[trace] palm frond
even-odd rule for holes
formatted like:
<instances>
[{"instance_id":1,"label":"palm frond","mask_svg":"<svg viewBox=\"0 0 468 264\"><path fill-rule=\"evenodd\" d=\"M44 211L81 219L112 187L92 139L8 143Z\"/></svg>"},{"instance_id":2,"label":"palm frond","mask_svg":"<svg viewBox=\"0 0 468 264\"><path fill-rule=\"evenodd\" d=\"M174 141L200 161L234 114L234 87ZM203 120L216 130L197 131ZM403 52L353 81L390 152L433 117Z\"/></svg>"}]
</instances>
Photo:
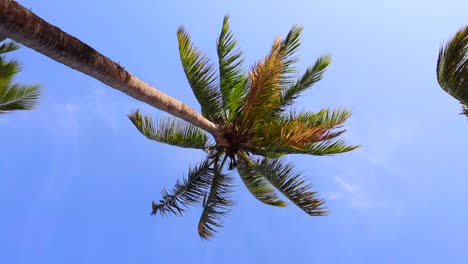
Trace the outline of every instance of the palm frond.
<instances>
[{"instance_id":1,"label":"palm frond","mask_svg":"<svg viewBox=\"0 0 468 264\"><path fill-rule=\"evenodd\" d=\"M256 126L255 134L249 143L255 146L262 147L268 152L276 152L277 149L300 148L312 142L318 142L323 140L328 135L329 131L327 128L319 127L309 127L306 123L298 121L291 121L285 122L272 121L268 122L264 122Z\"/></svg>"},{"instance_id":2,"label":"palm frond","mask_svg":"<svg viewBox=\"0 0 468 264\"><path fill-rule=\"evenodd\" d=\"M170 191L164 189L162 192L162 198L159 203L153 202L152 205L152 216L158 212L162 215L170 214L177 215L181 215L189 205L201 202L204 196L209 189L214 175L214 170L210 166L212 162L206 160L194 168L189 169L188 177L176 182L174 188Z\"/></svg>"},{"instance_id":3,"label":"palm frond","mask_svg":"<svg viewBox=\"0 0 468 264\"><path fill-rule=\"evenodd\" d=\"M263 203L270 205L282 207L287 206L286 202L282 201L276 194L275 191L271 185L263 175L258 173L254 168L254 164L252 160L242 152L238 154L240 162L238 163L237 170L242 180L249 191L254 197Z\"/></svg>"},{"instance_id":4,"label":"palm frond","mask_svg":"<svg viewBox=\"0 0 468 264\"><path fill-rule=\"evenodd\" d=\"M341 127L351 115L351 111L345 108L338 108L332 109L328 108L324 108L317 112L301 112L297 114L293 111L287 115L279 117L282 122L291 122L296 121L303 122L311 127L316 127L337 128Z\"/></svg>"},{"instance_id":5,"label":"palm frond","mask_svg":"<svg viewBox=\"0 0 468 264\"><path fill-rule=\"evenodd\" d=\"M297 97L299 97L301 93L309 88L314 84L319 81L323 78L323 74L328 66L331 62L331 58L328 54L323 56L319 57L316 61L313 66L309 67L305 72L296 82L286 89L284 90L282 98L282 105L285 106L291 105Z\"/></svg>"},{"instance_id":6,"label":"palm frond","mask_svg":"<svg viewBox=\"0 0 468 264\"><path fill-rule=\"evenodd\" d=\"M331 139L320 142L312 143L307 145L302 148L287 148L275 150L280 153L287 154L305 154L319 156L326 156L331 155L348 152L356 149L360 147L360 145L349 145L342 139Z\"/></svg>"},{"instance_id":7,"label":"palm frond","mask_svg":"<svg viewBox=\"0 0 468 264\"><path fill-rule=\"evenodd\" d=\"M223 106L226 111L228 111L230 120L233 117L240 106L241 98L243 98L247 92L246 85L247 78L242 74L242 67L243 59L241 58L242 54L241 50L236 47L237 41L230 29L228 19L229 21L229 16L225 16L223 22L222 29L217 44L217 50L219 62L220 88L223 100Z\"/></svg>"},{"instance_id":8,"label":"palm frond","mask_svg":"<svg viewBox=\"0 0 468 264\"><path fill-rule=\"evenodd\" d=\"M208 141L208 137L204 131L193 125L182 120L173 117L161 118L157 124L156 124L150 116L144 116L139 113L139 109L128 116L131 121L142 134L149 139L159 142L181 147L188 148L204 149Z\"/></svg>"},{"instance_id":9,"label":"palm frond","mask_svg":"<svg viewBox=\"0 0 468 264\"><path fill-rule=\"evenodd\" d=\"M211 121L215 121L219 119L223 113L222 102L222 98L218 88L215 68L208 58L204 55L192 45L190 37L182 28L179 28L177 34L179 45L179 51L180 57L185 74L194 94L201 106L201 111L204 116Z\"/></svg>"},{"instance_id":10,"label":"palm frond","mask_svg":"<svg viewBox=\"0 0 468 264\"><path fill-rule=\"evenodd\" d=\"M298 25L294 25L287 34L286 38L281 41L281 51L280 51L283 68L281 86L289 85L292 79L292 74L297 70L293 66L300 58L294 54L299 50L301 43L300 37L303 29L303 27Z\"/></svg>"},{"instance_id":11,"label":"palm frond","mask_svg":"<svg viewBox=\"0 0 468 264\"><path fill-rule=\"evenodd\" d=\"M18 73L21 71L21 66L18 61L13 60L7 61L6 62L2 56L0 56L0 88L2 89L6 89L6 87L10 86L13 79L16 75Z\"/></svg>"},{"instance_id":12,"label":"palm frond","mask_svg":"<svg viewBox=\"0 0 468 264\"><path fill-rule=\"evenodd\" d=\"M245 104L242 110L243 119L243 123L250 126L256 123L261 122L269 118L270 114L280 106L281 94L280 85L283 67L281 53L281 42L279 38L276 38L272 47L270 54L261 61L255 64L249 73L249 92L246 98Z\"/></svg>"},{"instance_id":13,"label":"palm frond","mask_svg":"<svg viewBox=\"0 0 468 264\"><path fill-rule=\"evenodd\" d=\"M0 114L8 111L21 110L29 110L34 108L40 95L39 86L30 86L24 85L14 84L9 86L0 86Z\"/></svg>"},{"instance_id":14,"label":"palm frond","mask_svg":"<svg viewBox=\"0 0 468 264\"><path fill-rule=\"evenodd\" d=\"M0 54L2 54L16 50L20 48L20 45L14 42L7 42L0 45Z\"/></svg>"},{"instance_id":15,"label":"palm frond","mask_svg":"<svg viewBox=\"0 0 468 264\"><path fill-rule=\"evenodd\" d=\"M298 153L316 155L326 155L350 151L358 146L347 146L339 144L332 140L338 137L346 131L344 129L340 129L345 121L350 116L350 112L346 109L323 109L318 113L308 112L304 112L297 114L292 112L285 116L281 116L272 120L258 124L255 128L255 133L252 139L248 143L256 148L253 152L269 157L284 154Z\"/></svg>"},{"instance_id":16,"label":"palm frond","mask_svg":"<svg viewBox=\"0 0 468 264\"><path fill-rule=\"evenodd\" d=\"M30 85L12 84L13 79L17 73L21 70L20 64L14 60L6 61L3 56L0 56L0 114L10 111L19 110L29 110L35 108L40 94L38 85ZM0 47L0 54L2 54L16 50L21 46L13 42L2 43Z\"/></svg>"},{"instance_id":17,"label":"palm frond","mask_svg":"<svg viewBox=\"0 0 468 264\"><path fill-rule=\"evenodd\" d=\"M338 154L348 152L356 149L362 146L358 145L348 145L344 140L340 139L331 139L320 142L317 142L305 145L301 148L293 147L294 146L281 145L265 147L253 148L251 152L261 156L273 158L274 157L280 157L284 155L291 154L305 154L317 156L326 156Z\"/></svg>"},{"instance_id":18,"label":"palm frond","mask_svg":"<svg viewBox=\"0 0 468 264\"><path fill-rule=\"evenodd\" d=\"M437 64L437 80L442 89L461 102L464 109L468 104L468 25L459 30L451 40L446 43L446 45L440 48Z\"/></svg>"},{"instance_id":19,"label":"palm frond","mask_svg":"<svg viewBox=\"0 0 468 264\"><path fill-rule=\"evenodd\" d=\"M206 240L214 236L217 229L222 227L223 218L230 212L230 207L235 204L231 199L231 195L233 186L232 184L233 180L230 176L222 173L220 169L215 166L215 174L212 180L209 194L203 206L204 208L199 221L198 230L200 237Z\"/></svg>"},{"instance_id":20,"label":"palm frond","mask_svg":"<svg viewBox=\"0 0 468 264\"><path fill-rule=\"evenodd\" d=\"M304 177L294 169L293 165L280 159L265 159L256 163L254 169L261 174L286 197L308 214L312 216L318 216L325 215L327 210L323 207L324 201L318 198L316 192L311 191L311 185L306 183Z\"/></svg>"}]
</instances>

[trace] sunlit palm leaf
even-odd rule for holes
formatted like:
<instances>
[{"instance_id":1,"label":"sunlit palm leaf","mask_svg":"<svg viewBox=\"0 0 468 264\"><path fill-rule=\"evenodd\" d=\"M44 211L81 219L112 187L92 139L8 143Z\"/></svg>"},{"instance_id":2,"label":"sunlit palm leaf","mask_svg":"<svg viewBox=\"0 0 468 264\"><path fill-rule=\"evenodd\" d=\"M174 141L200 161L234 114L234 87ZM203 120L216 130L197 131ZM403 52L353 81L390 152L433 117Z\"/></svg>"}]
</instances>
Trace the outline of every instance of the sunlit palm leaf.
<instances>
[{"instance_id":1,"label":"sunlit palm leaf","mask_svg":"<svg viewBox=\"0 0 468 264\"><path fill-rule=\"evenodd\" d=\"M468 26L465 26L457 32L453 38L443 47L440 50L437 65L437 78L440 85L444 91L445 91L461 102L464 106L463 111L465 114L468 103Z\"/></svg>"},{"instance_id":2,"label":"sunlit palm leaf","mask_svg":"<svg viewBox=\"0 0 468 264\"><path fill-rule=\"evenodd\" d=\"M279 159L265 159L255 164L254 169L261 174L286 197L309 215L316 216L325 215L327 210L323 207L324 201L316 197L318 193L311 191L311 185L305 183L305 179L295 170L292 164Z\"/></svg>"},{"instance_id":3,"label":"sunlit palm leaf","mask_svg":"<svg viewBox=\"0 0 468 264\"><path fill-rule=\"evenodd\" d=\"M225 15L221 32L217 44L217 50L219 62L220 88L223 100L224 109L228 111L230 119L232 118L240 106L241 99L246 94L247 90L246 82L247 78L242 74L242 67L243 59L241 58L242 54L241 50L236 48L237 40L232 33L229 26L229 17Z\"/></svg>"},{"instance_id":4,"label":"sunlit palm leaf","mask_svg":"<svg viewBox=\"0 0 468 264\"><path fill-rule=\"evenodd\" d=\"M193 125L182 120L171 117L163 118L156 124L150 116L144 116L140 114L138 110L128 116L137 129L145 136L149 139L160 142L181 147L188 148L205 149L208 139L208 137L204 131Z\"/></svg>"},{"instance_id":5,"label":"sunlit palm leaf","mask_svg":"<svg viewBox=\"0 0 468 264\"><path fill-rule=\"evenodd\" d=\"M214 174L214 170L210 168L211 162L207 160L199 165L189 170L188 177L183 179L182 181L177 181L174 187L171 191L164 189L162 192L162 198L159 203L153 202L152 207L152 215L159 212L162 215L170 214L177 215L181 215L189 205L201 202L206 193L210 188Z\"/></svg>"},{"instance_id":6,"label":"sunlit palm leaf","mask_svg":"<svg viewBox=\"0 0 468 264\"><path fill-rule=\"evenodd\" d=\"M34 108L40 95L39 86L29 86L23 85L16 84L6 87L0 85L0 114L4 113L8 111L21 110L29 110Z\"/></svg>"},{"instance_id":7,"label":"sunlit palm leaf","mask_svg":"<svg viewBox=\"0 0 468 264\"><path fill-rule=\"evenodd\" d=\"M13 61L4 61L4 58L0 56L0 87L1 89L5 89L10 86L12 81L16 74L20 72L21 68L20 64L16 61L12 60Z\"/></svg>"},{"instance_id":8,"label":"sunlit palm leaf","mask_svg":"<svg viewBox=\"0 0 468 264\"><path fill-rule=\"evenodd\" d=\"M263 175L258 173L254 168L254 163L242 152L238 154L241 158L238 164L237 169L240 177L251 194L260 201L266 204L270 205L283 207L287 205L286 202L279 199L271 185L265 178Z\"/></svg>"},{"instance_id":9,"label":"sunlit palm leaf","mask_svg":"<svg viewBox=\"0 0 468 264\"><path fill-rule=\"evenodd\" d=\"M218 120L222 114L223 110L222 105L222 98L217 84L216 73L215 69L212 63L210 63L208 58L204 55L192 45L190 37L181 27L177 33L179 45L179 52L183 68L189 83L194 93L194 94L201 106L201 111L204 116L212 121Z\"/></svg>"},{"instance_id":10,"label":"sunlit palm leaf","mask_svg":"<svg viewBox=\"0 0 468 264\"><path fill-rule=\"evenodd\" d=\"M13 51L19 49L20 47L19 45L13 42L7 42L0 45L0 54L1 54Z\"/></svg>"},{"instance_id":11,"label":"sunlit palm leaf","mask_svg":"<svg viewBox=\"0 0 468 264\"><path fill-rule=\"evenodd\" d=\"M198 229L199 234L202 239L207 239L212 238L218 227L221 228L223 219L230 211L230 207L235 204L231 201L231 196L233 185L232 186L233 179L229 176L224 174L215 167L216 172L211 183L211 189L207 198L203 206L204 208L199 222Z\"/></svg>"},{"instance_id":12,"label":"sunlit palm leaf","mask_svg":"<svg viewBox=\"0 0 468 264\"><path fill-rule=\"evenodd\" d=\"M307 69L305 73L293 84L283 92L282 101L283 106L291 105L297 97L299 97L301 93L309 88L314 84L319 81L323 78L323 74L328 66L331 62L331 58L328 54L318 58L313 66Z\"/></svg>"},{"instance_id":13,"label":"sunlit palm leaf","mask_svg":"<svg viewBox=\"0 0 468 264\"><path fill-rule=\"evenodd\" d=\"M19 110L28 110L33 109L36 105L40 94L38 85L30 85L12 84L13 79L17 73L22 69L18 62L13 60L7 61L0 55L0 114L10 111ZM2 54L13 51L19 48L19 45L13 42L0 44L0 54Z\"/></svg>"}]
</instances>

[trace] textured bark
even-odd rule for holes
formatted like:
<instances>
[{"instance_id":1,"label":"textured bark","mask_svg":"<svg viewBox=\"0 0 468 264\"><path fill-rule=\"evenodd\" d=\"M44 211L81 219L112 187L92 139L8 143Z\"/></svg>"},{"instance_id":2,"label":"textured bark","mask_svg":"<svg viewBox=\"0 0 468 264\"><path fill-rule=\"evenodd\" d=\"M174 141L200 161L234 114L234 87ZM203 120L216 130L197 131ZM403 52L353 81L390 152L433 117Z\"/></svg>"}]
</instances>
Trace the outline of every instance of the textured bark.
<instances>
[{"instance_id":1,"label":"textured bark","mask_svg":"<svg viewBox=\"0 0 468 264\"><path fill-rule=\"evenodd\" d=\"M134 76L118 64L98 52L78 39L68 34L57 27L50 24L16 2L11 0L0 0L0 34L39 52L54 60L70 67L78 71L93 77L109 86L121 91L138 100L146 103L170 114L185 120L202 129L216 136L218 135L218 127L193 109L181 102L165 94Z\"/></svg>"}]
</instances>

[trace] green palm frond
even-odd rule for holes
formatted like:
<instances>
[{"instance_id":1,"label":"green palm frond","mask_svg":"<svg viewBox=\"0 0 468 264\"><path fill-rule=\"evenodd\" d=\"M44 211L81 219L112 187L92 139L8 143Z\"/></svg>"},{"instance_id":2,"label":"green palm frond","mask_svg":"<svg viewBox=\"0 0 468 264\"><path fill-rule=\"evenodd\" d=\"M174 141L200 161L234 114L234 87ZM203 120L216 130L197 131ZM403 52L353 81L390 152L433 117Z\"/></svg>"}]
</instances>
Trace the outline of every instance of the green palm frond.
<instances>
[{"instance_id":1,"label":"green palm frond","mask_svg":"<svg viewBox=\"0 0 468 264\"><path fill-rule=\"evenodd\" d=\"M467 114L466 110L468 103L468 26L465 26L458 31L455 35L445 46L440 48L437 64L437 76L438 82L442 89L462 103L463 109L463 114Z\"/></svg>"},{"instance_id":2,"label":"green palm frond","mask_svg":"<svg viewBox=\"0 0 468 264\"><path fill-rule=\"evenodd\" d=\"M162 198L158 203L152 202L152 216L158 212L162 215L170 214L177 215L181 215L189 205L201 202L205 194L210 188L214 173L214 170L210 166L212 162L206 160L199 165L193 168L189 169L188 177L180 181L178 179L174 187L171 191L164 189L162 192Z\"/></svg>"},{"instance_id":3,"label":"green palm frond","mask_svg":"<svg viewBox=\"0 0 468 264\"><path fill-rule=\"evenodd\" d=\"M201 106L202 114L208 119L212 121L217 121L223 113L222 102L222 98L218 88L215 68L208 58L204 55L192 45L190 37L182 28L179 28L177 34L179 45L179 51L180 57L185 74L194 94Z\"/></svg>"},{"instance_id":4,"label":"green palm frond","mask_svg":"<svg viewBox=\"0 0 468 264\"><path fill-rule=\"evenodd\" d=\"M309 67L306 71L296 82L286 89L284 90L282 98L282 105L285 106L291 105L297 97L299 97L301 93L309 88L314 84L319 81L323 78L323 74L328 66L331 62L331 58L329 55L325 55L318 58L313 66Z\"/></svg>"},{"instance_id":5,"label":"green palm frond","mask_svg":"<svg viewBox=\"0 0 468 264\"><path fill-rule=\"evenodd\" d=\"M246 154L241 152L237 155L241 157L237 167L237 170L240 176L240 177L251 194L260 201L266 204L276 206L283 207L287 205L284 201L280 200L271 185L263 175L258 173L254 168L254 164Z\"/></svg>"},{"instance_id":6,"label":"green palm frond","mask_svg":"<svg viewBox=\"0 0 468 264\"><path fill-rule=\"evenodd\" d=\"M20 48L20 47L21 46L14 42L7 42L0 45L0 54L2 54L16 50Z\"/></svg>"},{"instance_id":7,"label":"green palm frond","mask_svg":"<svg viewBox=\"0 0 468 264\"><path fill-rule=\"evenodd\" d=\"M281 102L281 95L280 84L282 76L283 65L281 53L281 42L279 38L275 39L275 40L270 53L260 62L256 63L249 73L249 91L246 98L245 104L242 110L243 124L249 127L257 123L261 122L270 118L271 113L279 107Z\"/></svg>"},{"instance_id":8,"label":"green palm frond","mask_svg":"<svg viewBox=\"0 0 468 264\"><path fill-rule=\"evenodd\" d=\"M270 144L263 147L256 147L251 149L252 153L266 157L280 157L284 155L291 154L305 154L317 156L325 156L338 154L348 152L356 149L360 147L360 145L348 145L344 140L340 139L330 139L323 141L306 144L301 147L297 147L289 145L280 141L274 141ZM342 133L342 131L340 131L329 136L334 137Z\"/></svg>"},{"instance_id":9,"label":"green palm frond","mask_svg":"<svg viewBox=\"0 0 468 264\"><path fill-rule=\"evenodd\" d=\"M0 114L10 111L19 110L29 110L34 108L40 95L39 86L31 86L15 84L7 87L0 85Z\"/></svg>"},{"instance_id":10,"label":"green palm frond","mask_svg":"<svg viewBox=\"0 0 468 264\"><path fill-rule=\"evenodd\" d=\"M239 108L241 100L247 92L246 85L247 78L242 72L242 67L243 59L241 58L242 52L236 47L237 41L230 29L228 19L229 21L229 16L225 16L223 22L222 29L217 44L217 50L219 62L219 66L220 88L223 100L224 109L229 112L229 118L231 119Z\"/></svg>"},{"instance_id":11,"label":"green palm frond","mask_svg":"<svg viewBox=\"0 0 468 264\"><path fill-rule=\"evenodd\" d=\"M0 88L5 89L10 85L17 73L21 72L21 68L20 63L14 60L9 61L5 61L3 57L1 55L0 58Z\"/></svg>"},{"instance_id":12,"label":"green palm frond","mask_svg":"<svg viewBox=\"0 0 468 264\"><path fill-rule=\"evenodd\" d=\"M206 240L214 236L217 229L222 227L223 218L230 212L230 207L235 204L231 201L231 196L233 185L233 179L228 175L222 173L220 169L215 166L215 174L211 183L211 188L206 200L203 205L204 209L200 218L198 227L198 231L201 238Z\"/></svg>"},{"instance_id":13,"label":"green palm frond","mask_svg":"<svg viewBox=\"0 0 468 264\"><path fill-rule=\"evenodd\" d=\"M286 197L308 214L312 216L326 215L326 211L323 206L324 202L322 199L317 198L317 193L312 191L311 190L311 185L305 183L305 179L296 171L291 163L288 163L280 159L265 159L255 163L254 169L260 174L261 174Z\"/></svg>"},{"instance_id":14,"label":"green palm frond","mask_svg":"<svg viewBox=\"0 0 468 264\"><path fill-rule=\"evenodd\" d=\"M131 121L142 134L149 139L159 142L181 147L188 148L204 149L206 146L208 141L208 137L204 131L193 125L182 120L171 117L163 118L156 124L150 116L144 116L140 114L138 110L127 116Z\"/></svg>"},{"instance_id":15,"label":"green palm frond","mask_svg":"<svg viewBox=\"0 0 468 264\"><path fill-rule=\"evenodd\" d=\"M306 154L318 156L322 156L331 155L348 152L356 149L360 147L360 145L348 145L344 140L340 139L339 140L333 139L329 139L331 140L326 140L321 142L313 143L305 146L301 149L297 149L293 148L283 150L281 153L288 154Z\"/></svg>"},{"instance_id":16,"label":"green palm frond","mask_svg":"<svg viewBox=\"0 0 468 264\"><path fill-rule=\"evenodd\" d=\"M0 55L0 114L10 111L21 110L29 110L35 108L40 94L38 85L28 85L14 84L12 83L13 79L21 69L20 64L14 60L7 61ZM9 42L7 43L3 43L0 47L0 54L2 54L13 51L18 49L20 46L13 42Z\"/></svg>"},{"instance_id":17,"label":"green palm frond","mask_svg":"<svg viewBox=\"0 0 468 264\"><path fill-rule=\"evenodd\" d=\"M324 108L317 112L301 112L297 114L292 111L288 115L279 117L282 122L287 122L298 121L306 123L309 127L316 127L337 128L341 127L351 115L351 113L348 109L344 108L338 108L332 109L328 108Z\"/></svg>"},{"instance_id":18,"label":"green palm frond","mask_svg":"<svg viewBox=\"0 0 468 264\"><path fill-rule=\"evenodd\" d=\"M290 30L285 38L281 42L281 57L283 67L281 84L282 86L290 84L292 79L292 74L296 72L296 68L292 65L299 61L299 57L294 54L299 50L301 43L300 37L303 29L303 27L298 25L294 25Z\"/></svg>"}]
</instances>

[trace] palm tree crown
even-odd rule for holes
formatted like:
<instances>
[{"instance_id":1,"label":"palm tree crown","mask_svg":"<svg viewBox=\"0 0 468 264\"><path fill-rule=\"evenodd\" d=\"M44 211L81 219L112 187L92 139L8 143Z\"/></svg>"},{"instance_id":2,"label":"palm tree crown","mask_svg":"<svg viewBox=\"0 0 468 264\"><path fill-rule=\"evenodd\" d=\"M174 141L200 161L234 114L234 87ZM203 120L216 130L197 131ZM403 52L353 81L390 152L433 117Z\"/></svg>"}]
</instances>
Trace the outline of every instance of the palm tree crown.
<instances>
[{"instance_id":1,"label":"palm tree crown","mask_svg":"<svg viewBox=\"0 0 468 264\"><path fill-rule=\"evenodd\" d=\"M324 203L305 181L303 177L292 164L280 158L286 154L330 155L350 151L359 147L346 145L344 141L338 138L344 132L343 125L351 113L346 109L323 109L317 112L295 112L289 108L302 93L320 80L331 59L328 55L322 56L298 78L295 78L293 64L299 60L295 55L300 45L301 26L294 26L284 39L276 38L268 55L251 67L247 74L242 72L242 53L237 47L237 41L230 30L227 16L225 16L217 44L218 68L192 44L190 37L181 27L177 33L180 57L187 79L200 105L203 116L217 125L222 132L214 137L200 129L184 121L172 118L165 118L156 123L148 116L141 115L137 110L128 116L138 130L149 139L181 147L201 149L207 153L207 158L198 165L190 169L187 178L177 182L172 190L162 190L162 199L158 202L153 202L152 213L181 215L190 204L201 203L203 210L198 227L199 234L204 240L212 237L217 228L222 227L222 218L227 214L234 203L232 199L233 179L229 172L236 169L242 181L253 196L265 204L282 207L287 205L277 194L276 190L311 216L326 214Z\"/></svg>"},{"instance_id":2,"label":"palm tree crown","mask_svg":"<svg viewBox=\"0 0 468 264\"><path fill-rule=\"evenodd\" d=\"M0 114L16 110L28 110L35 107L39 94L39 88L36 84L35 86L12 83L13 79L21 69L21 68L18 62L13 60L7 61L2 54L16 50L20 47L13 42L0 44Z\"/></svg>"},{"instance_id":3,"label":"palm tree crown","mask_svg":"<svg viewBox=\"0 0 468 264\"><path fill-rule=\"evenodd\" d=\"M468 26L465 26L458 31L452 39L448 41L446 45L440 49L437 65L437 77L439 84L443 90L458 100L459 100L462 106L462 114L468 116Z\"/></svg>"}]
</instances>

